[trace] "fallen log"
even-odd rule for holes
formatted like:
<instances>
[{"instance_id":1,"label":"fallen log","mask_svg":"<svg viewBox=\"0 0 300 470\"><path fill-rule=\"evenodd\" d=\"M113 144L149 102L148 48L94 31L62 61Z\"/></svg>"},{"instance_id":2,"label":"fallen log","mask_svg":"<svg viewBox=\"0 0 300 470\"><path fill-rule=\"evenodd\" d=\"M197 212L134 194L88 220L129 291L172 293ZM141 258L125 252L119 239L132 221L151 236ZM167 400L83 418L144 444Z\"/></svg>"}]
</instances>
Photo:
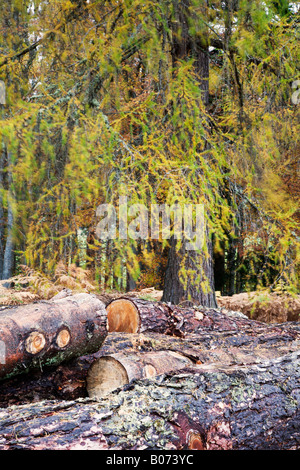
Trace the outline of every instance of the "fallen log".
<instances>
[{"instance_id":1,"label":"fallen log","mask_svg":"<svg viewBox=\"0 0 300 470\"><path fill-rule=\"evenodd\" d=\"M132 334L117 332L109 333L105 339L100 349L94 353L80 356L56 366L33 370L29 374L13 377L0 383L0 407L6 407L10 405L46 399L58 399L70 400L88 396L86 380L88 372L93 363L103 356L114 356L118 354L137 356L142 354L165 351L171 351L186 358L194 363L228 365L260 364L264 360L279 357L300 349L300 323L293 322L284 325L272 326L266 324L256 331L251 329L231 330L205 330L201 332L187 334L183 337L173 336L158 333L148 332Z\"/></svg>"},{"instance_id":2,"label":"fallen log","mask_svg":"<svg viewBox=\"0 0 300 470\"><path fill-rule=\"evenodd\" d=\"M13 404L50 398L73 399L87 396L86 380L89 369L95 360L103 356L113 356L120 353L137 355L144 352L172 351L197 363L245 364L258 363L264 359L277 357L300 349L300 323L295 322L277 325L271 325L252 321L237 314L225 314L215 309L204 309L205 314L197 309L184 309L163 304L134 299L134 306L139 315L142 310L143 326L147 326L143 333L130 334L110 333L103 342L106 332L104 331L105 313L100 317L100 337L90 342L89 336L84 334L78 338L76 347L71 342L69 351L65 346L59 348L58 342L48 341L51 345L35 355L27 351L22 358L27 357L27 365L24 359L21 365L21 372L31 372L25 375L7 374L5 380L0 381L0 406L4 407ZM73 335L79 319L78 304L84 311L94 305L93 309L88 315L92 314L92 319L79 323L80 332L85 333L84 325L88 326L88 330L90 334L95 311L99 306L95 297L84 294L55 301L54 305L59 306L59 313L53 314L53 301L49 306L49 302L43 302L45 318L41 320L49 338L60 338L52 332L66 330L56 324L66 318L66 305L72 312L71 318ZM36 316L28 315L28 319L22 319L28 330L37 329ZM153 328L162 330L163 334L152 332ZM13 309L15 316L21 312L19 308ZM120 329L117 318L113 327ZM159 373L171 370L166 367L165 371L159 368ZM9 309L3 318L8 318ZM30 308L36 308L37 304L32 304ZM77 299L75 308L72 300ZM164 323L160 321L163 312ZM174 307L176 314L171 314ZM115 315L118 319L118 308ZM129 304L133 305L130 298ZM110 319L115 317L111 314Z\"/></svg>"},{"instance_id":3,"label":"fallen log","mask_svg":"<svg viewBox=\"0 0 300 470\"><path fill-rule=\"evenodd\" d=\"M30 450L91 449L162 450L182 449L225 450L300 450L300 351L256 365L240 366L200 365L148 379L136 381L96 401L91 399L80 399L73 401L47 401L4 409L0 409L0 450L26 449Z\"/></svg>"},{"instance_id":4,"label":"fallen log","mask_svg":"<svg viewBox=\"0 0 300 470\"><path fill-rule=\"evenodd\" d=\"M294 324L290 331L288 325L284 328L266 326L255 333L251 331L222 331L204 332L196 334L186 334L184 339L155 333L133 334L127 339L123 335L113 334L109 335L100 354L104 356L95 360L89 369L87 376L87 391L89 396L99 398L108 393L135 379L145 378L174 370L179 370L188 365L187 360L191 364L216 364L220 366L234 365L258 364L267 359L275 359L291 352L300 350L300 332ZM120 353L115 353L122 350L126 352Z\"/></svg>"},{"instance_id":5,"label":"fallen log","mask_svg":"<svg viewBox=\"0 0 300 470\"><path fill-rule=\"evenodd\" d=\"M199 333L215 331L223 332L230 331L236 332L249 330L256 333L263 329L264 331L267 324L262 322L252 320L244 315L237 312L231 312L223 313L221 309L217 309L201 307L181 307L161 302L153 302L141 299L126 297L111 300L106 306L108 327L108 332L121 332L134 333L153 332L166 334L181 337L189 333ZM275 328L283 326L286 327L287 323L283 324L269 324L269 331L280 331Z\"/></svg>"},{"instance_id":6,"label":"fallen log","mask_svg":"<svg viewBox=\"0 0 300 470\"><path fill-rule=\"evenodd\" d=\"M136 379L142 379L152 377L167 372L179 370L189 366L193 366L193 362L185 356L174 351L162 350L161 351L138 353L119 353L109 356L102 356L94 361L88 371L86 382L87 395L92 398L100 398Z\"/></svg>"},{"instance_id":7,"label":"fallen log","mask_svg":"<svg viewBox=\"0 0 300 470\"><path fill-rule=\"evenodd\" d=\"M167 304L159 302L152 302L140 299L123 297L112 301L106 305L108 326L108 331L132 333L142 332L146 330L156 332L163 333L167 333L173 321L171 311Z\"/></svg>"},{"instance_id":8,"label":"fallen log","mask_svg":"<svg viewBox=\"0 0 300 470\"><path fill-rule=\"evenodd\" d=\"M32 369L38 369L45 366L56 365L72 358L96 351L100 348L107 334L107 318L104 304L93 295L81 293L65 298L40 302L18 307L6 309L0 313L0 343L5 352L4 357L0 364L0 379L8 378L28 371Z\"/></svg>"}]
</instances>

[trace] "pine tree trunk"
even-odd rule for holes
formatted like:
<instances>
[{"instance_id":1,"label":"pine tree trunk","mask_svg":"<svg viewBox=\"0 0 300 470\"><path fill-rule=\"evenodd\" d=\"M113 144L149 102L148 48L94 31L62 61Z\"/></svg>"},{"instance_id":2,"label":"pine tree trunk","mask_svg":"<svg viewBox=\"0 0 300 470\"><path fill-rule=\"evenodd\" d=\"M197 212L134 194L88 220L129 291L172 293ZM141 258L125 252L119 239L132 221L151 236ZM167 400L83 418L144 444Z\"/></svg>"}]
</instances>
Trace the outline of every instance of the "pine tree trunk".
<instances>
[{"instance_id":1,"label":"pine tree trunk","mask_svg":"<svg viewBox=\"0 0 300 470\"><path fill-rule=\"evenodd\" d=\"M221 292L219 293L224 294L225 280L225 263L224 246L222 246L222 252L220 253L221 252L214 253L214 274L215 286L215 290Z\"/></svg>"},{"instance_id":2,"label":"pine tree trunk","mask_svg":"<svg viewBox=\"0 0 300 470\"><path fill-rule=\"evenodd\" d=\"M0 151L0 190L1 188L0 197L0 279L3 279L3 270L4 250L4 213L3 198L2 191L4 188L4 165L5 157L4 144L2 144ZM1 110L1 106L0 104L0 108Z\"/></svg>"},{"instance_id":3,"label":"pine tree trunk","mask_svg":"<svg viewBox=\"0 0 300 470\"><path fill-rule=\"evenodd\" d=\"M162 302L169 302L175 305L183 303L189 303L193 305L200 305L208 307L216 307L217 305L215 294L213 261L213 252L212 243L209 237L208 230L206 230L206 237L207 251L199 252L186 250L184 241L179 251L176 246L176 240L172 237L169 250L167 266L165 275L164 288ZM180 276L180 269L184 268L188 274L185 283Z\"/></svg>"},{"instance_id":4,"label":"pine tree trunk","mask_svg":"<svg viewBox=\"0 0 300 470\"><path fill-rule=\"evenodd\" d=\"M13 192L12 183L13 185L12 178L12 174L10 168L8 171L8 183L9 187L8 192L8 198L7 221L7 233L5 247L3 263L2 279L8 279L12 277L14 261L14 250L13 233L14 219L12 203ZM9 152L7 152L7 162L8 168L11 164L11 156Z\"/></svg>"},{"instance_id":5,"label":"pine tree trunk","mask_svg":"<svg viewBox=\"0 0 300 470\"><path fill-rule=\"evenodd\" d=\"M217 305L215 294L213 260L213 249L208 227L207 226L205 231L206 247L200 254L196 251L186 249L186 243L184 240L179 251L176 246L176 239L171 238L164 284L163 301L178 304L184 301L189 301L195 304L210 307L216 307ZM189 27L189 15L193 15L190 3L188 0L185 4L176 4L176 21L173 25L173 39L171 49L173 65L174 68L178 60L193 57L195 70L199 82L199 86L203 93L203 102L207 107L209 100L209 59L207 35L203 32L195 37L190 34ZM181 268L188 271L187 275L188 279L185 283L180 273ZM206 7L206 2L203 2L203 13Z\"/></svg>"},{"instance_id":6,"label":"pine tree trunk","mask_svg":"<svg viewBox=\"0 0 300 470\"><path fill-rule=\"evenodd\" d=\"M10 202L8 202L8 206L7 227L7 234L4 253L3 266L2 279L4 280L8 279L12 277L14 261L14 257L13 248L14 247L13 240L13 227L14 219L12 210L12 206Z\"/></svg>"}]
</instances>

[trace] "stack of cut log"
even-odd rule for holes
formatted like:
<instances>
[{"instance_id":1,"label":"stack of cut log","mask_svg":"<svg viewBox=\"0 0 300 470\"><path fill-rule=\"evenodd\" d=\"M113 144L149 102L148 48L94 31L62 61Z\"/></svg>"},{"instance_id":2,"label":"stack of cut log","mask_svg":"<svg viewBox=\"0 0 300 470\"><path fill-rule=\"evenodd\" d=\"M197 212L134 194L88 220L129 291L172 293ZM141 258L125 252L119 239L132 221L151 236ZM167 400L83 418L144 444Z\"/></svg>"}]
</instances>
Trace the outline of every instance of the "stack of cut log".
<instances>
[{"instance_id":1,"label":"stack of cut log","mask_svg":"<svg viewBox=\"0 0 300 470\"><path fill-rule=\"evenodd\" d=\"M119 298L104 304L96 295L82 294L71 295L65 294L51 300L3 310L0 314L0 344L5 351L5 360L0 364L0 449L170 449L300 449L300 321L281 324L267 324L255 321L237 313L227 314L218 309L186 308L128 297Z\"/></svg>"}]
</instances>

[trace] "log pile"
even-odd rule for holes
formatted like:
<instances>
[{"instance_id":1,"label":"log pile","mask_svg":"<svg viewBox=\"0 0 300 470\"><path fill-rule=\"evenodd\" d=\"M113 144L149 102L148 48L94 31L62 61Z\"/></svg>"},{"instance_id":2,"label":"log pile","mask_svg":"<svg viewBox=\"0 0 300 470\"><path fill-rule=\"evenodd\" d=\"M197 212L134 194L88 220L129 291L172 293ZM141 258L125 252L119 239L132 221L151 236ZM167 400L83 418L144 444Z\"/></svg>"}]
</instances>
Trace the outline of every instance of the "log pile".
<instances>
[{"instance_id":1,"label":"log pile","mask_svg":"<svg viewBox=\"0 0 300 470\"><path fill-rule=\"evenodd\" d=\"M14 339L7 349L7 364L0 364L0 449L166 449L300 449L300 322L291 322L271 325L251 320L237 313L225 314L218 309L186 308L126 297L111 301L105 306L95 295L82 294L3 311L0 315L0 340Z\"/></svg>"},{"instance_id":2,"label":"log pile","mask_svg":"<svg viewBox=\"0 0 300 470\"><path fill-rule=\"evenodd\" d=\"M299 405L300 355L298 351L261 365L220 367L200 367L187 368L150 379L138 380L126 387L96 401L88 398L71 401L46 401L0 410L0 450L15 449L104 449L145 450L208 449L270 450L299 449L299 433L300 426Z\"/></svg>"}]
</instances>

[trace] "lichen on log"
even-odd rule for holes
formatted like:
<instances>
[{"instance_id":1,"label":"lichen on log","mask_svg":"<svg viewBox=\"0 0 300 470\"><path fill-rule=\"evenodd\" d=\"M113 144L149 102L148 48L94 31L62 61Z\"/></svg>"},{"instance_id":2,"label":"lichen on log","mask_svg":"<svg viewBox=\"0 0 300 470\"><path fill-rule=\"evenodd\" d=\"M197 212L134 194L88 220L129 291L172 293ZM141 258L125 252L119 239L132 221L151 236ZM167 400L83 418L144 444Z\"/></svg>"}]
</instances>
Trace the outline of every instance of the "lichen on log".
<instances>
[{"instance_id":1,"label":"lichen on log","mask_svg":"<svg viewBox=\"0 0 300 470\"><path fill-rule=\"evenodd\" d=\"M144 380L138 380L96 401L89 399L80 399L72 401L47 401L4 409L0 409L0 449L92 449L161 450L201 448L209 450L282 450L300 449L300 351L258 364L241 366L199 365Z\"/></svg>"}]
</instances>

